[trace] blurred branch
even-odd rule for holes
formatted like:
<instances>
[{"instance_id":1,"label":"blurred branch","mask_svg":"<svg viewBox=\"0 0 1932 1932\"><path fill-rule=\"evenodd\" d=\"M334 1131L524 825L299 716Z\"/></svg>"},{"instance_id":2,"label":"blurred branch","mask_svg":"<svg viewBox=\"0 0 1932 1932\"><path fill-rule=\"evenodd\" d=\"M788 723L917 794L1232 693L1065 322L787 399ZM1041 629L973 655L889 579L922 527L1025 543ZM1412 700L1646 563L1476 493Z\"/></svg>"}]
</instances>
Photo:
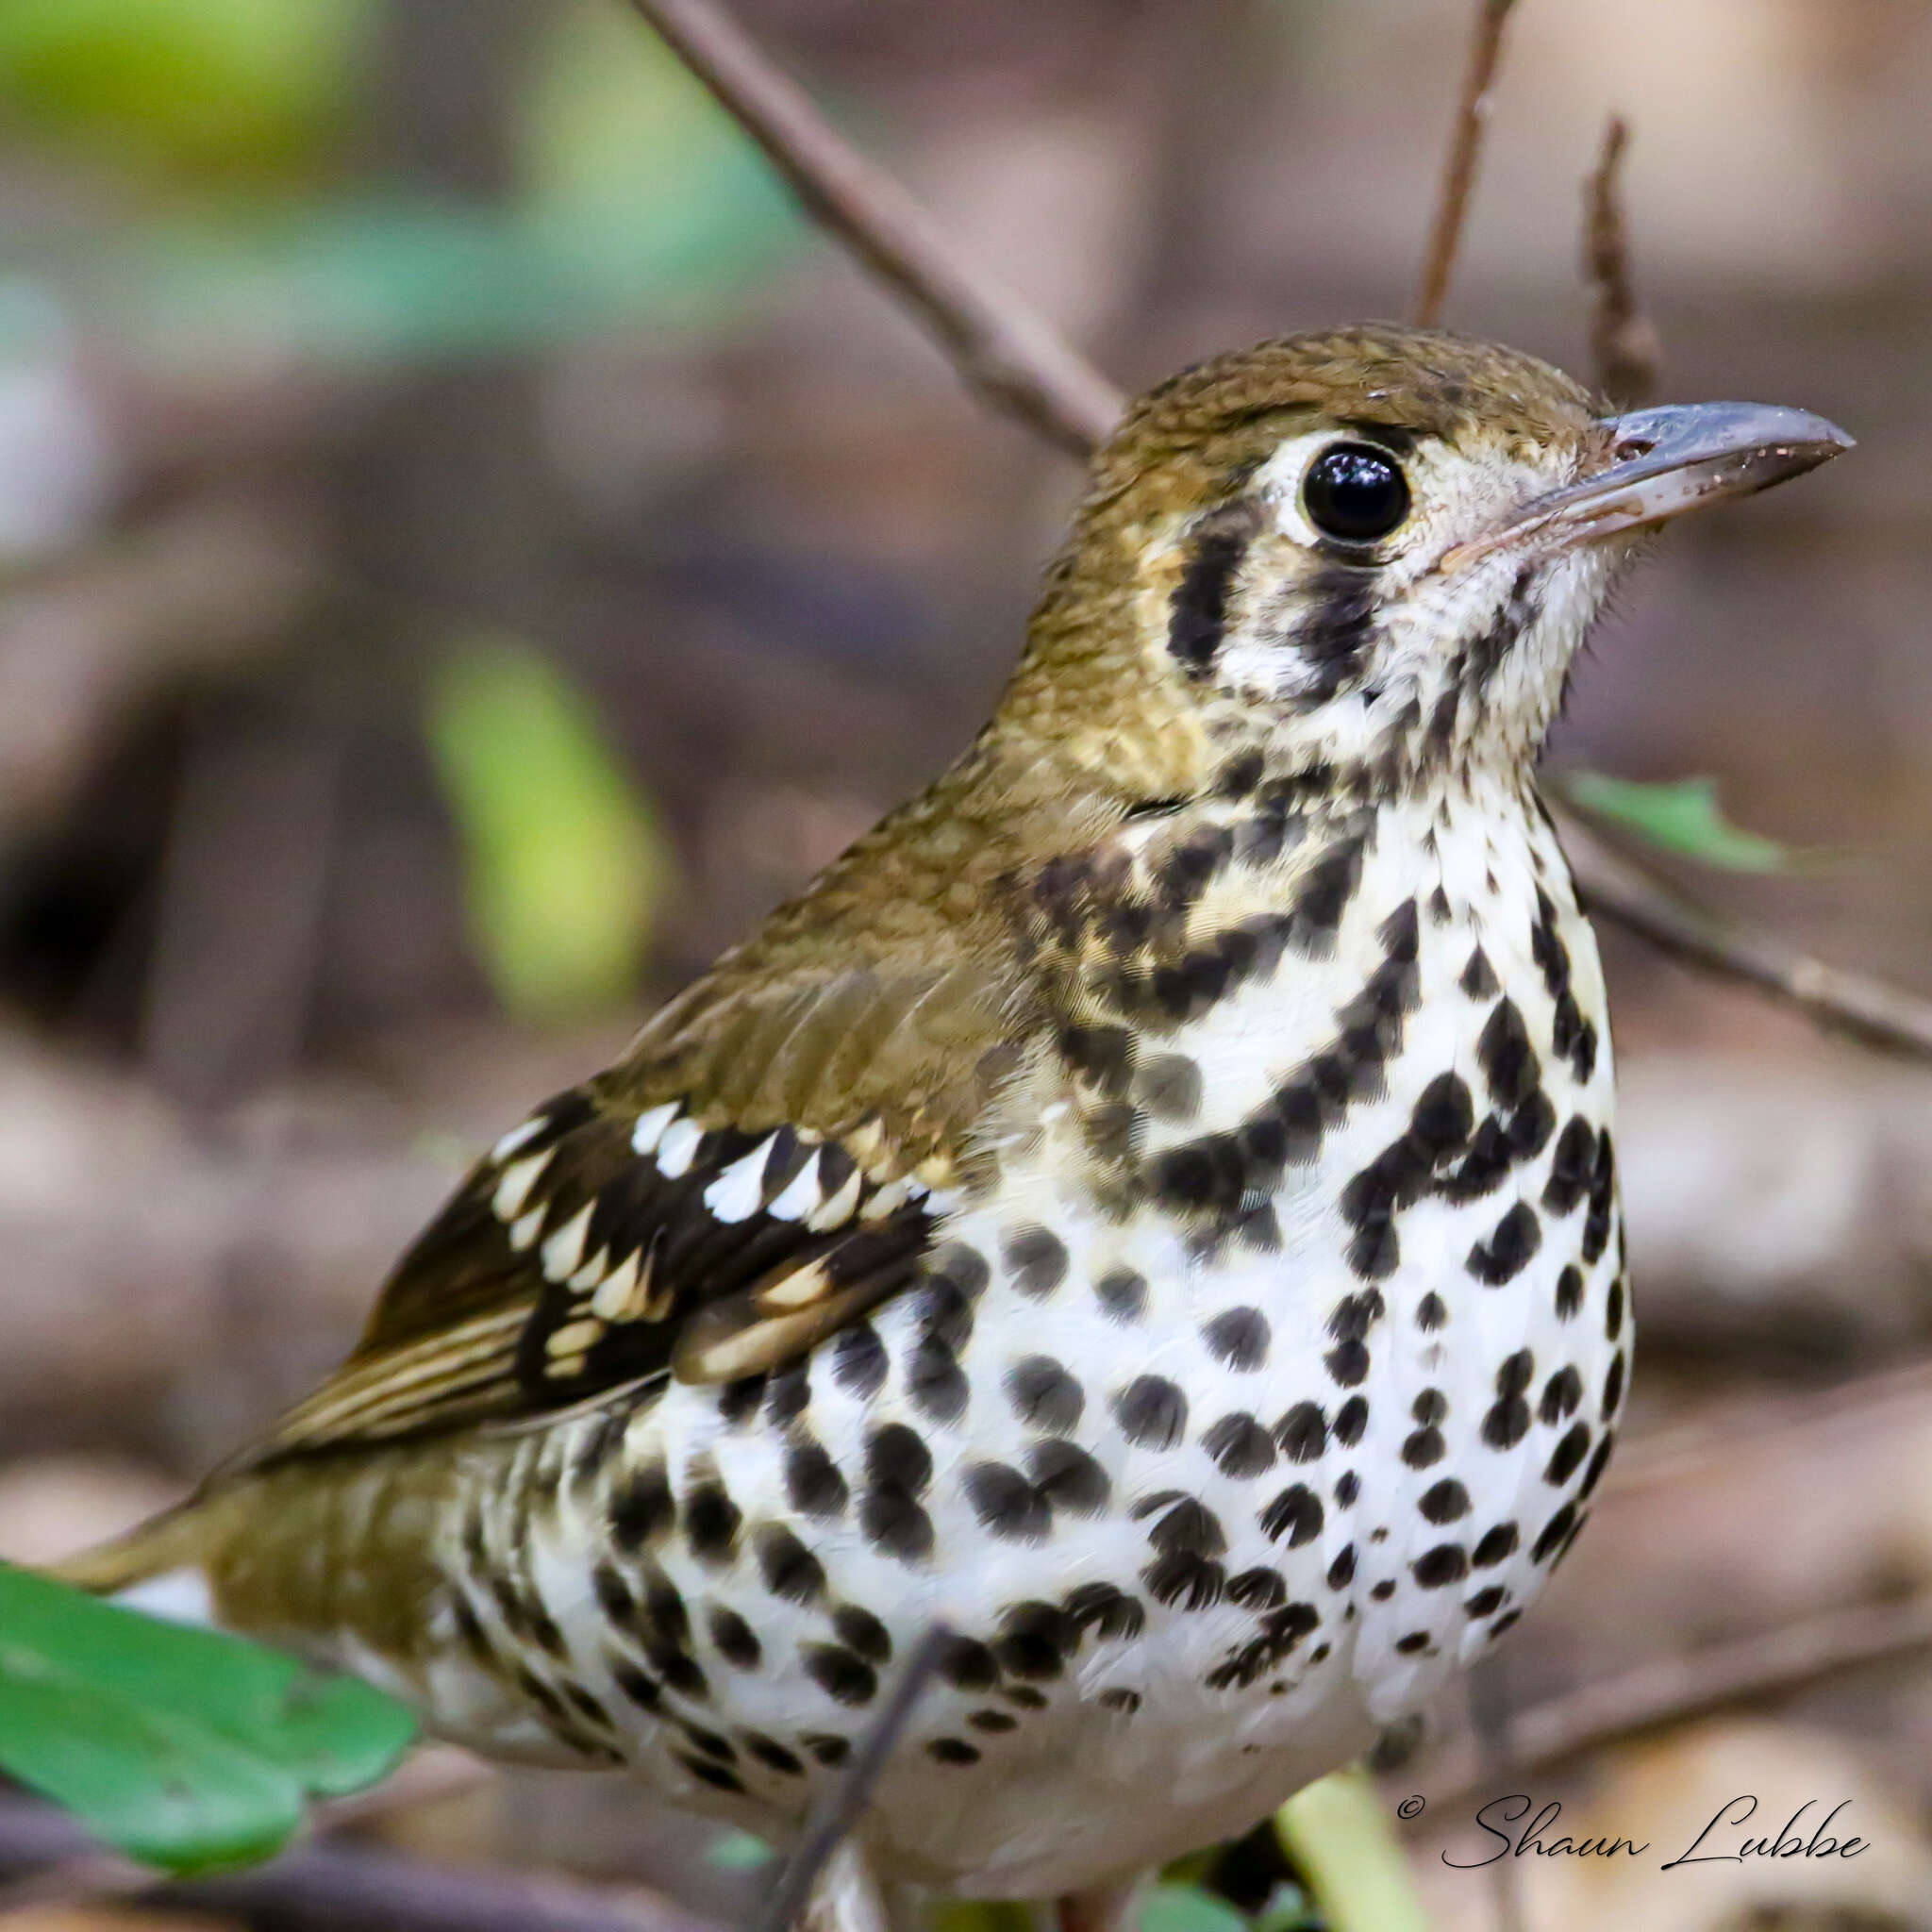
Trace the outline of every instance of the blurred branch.
<instances>
[{"instance_id":1,"label":"blurred branch","mask_svg":"<svg viewBox=\"0 0 1932 1932\"><path fill-rule=\"evenodd\" d=\"M361 1932L377 1925L389 1932L719 1932L710 1923L649 1893L494 1868L456 1869L430 1864L374 1846L326 1842L306 1845L260 1866L232 1874L174 1883L152 1882L140 1895L144 1907L274 1923L281 1932ZM0 1801L0 1877L54 1865L70 1870L92 1850L80 1828L50 1807L22 1799Z\"/></svg>"},{"instance_id":2,"label":"blurred branch","mask_svg":"<svg viewBox=\"0 0 1932 1932\"><path fill-rule=\"evenodd\" d=\"M856 153L710 0L631 0L758 142L815 217L927 323L970 385L1062 449L1084 454L1106 437L1123 406L1119 392L1036 313L959 259L949 241L895 182ZM1932 1004L1796 953L1769 936L1740 930L1671 897L1577 832L1566 816L1565 841L1580 892L1591 907L1677 958L1793 1004L1818 1024L1890 1051L1932 1059ZM1423 309L1439 304L1459 233L1510 0L1483 0L1424 290Z\"/></svg>"},{"instance_id":3,"label":"blurred branch","mask_svg":"<svg viewBox=\"0 0 1932 1932\"><path fill-rule=\"evenodd\" d=\"M1416 323L1434 327L1440 320L1459 247L1491 106L1491 92L1500 63L1503 33L1515 0L1478 0L1474 28L1454 129L1445 159L1439 200L1415 308Z\"/></svg>"},{"instance_id":4,"label":"blurred branch","mask_svg":"<svg viewBox=\"0 0 1932 1932\"><path fill-rule=\"evenodd\" d=\"M814 220L835 236L927 326L971 389L1074 455L1083 456L1108 434L1123 408L1120 393L1044 321L993 281L961 260L937 225L897 181L856 152L822 115L802 89L776 67L724 12L704 0L630 0L769 158Z\"/></svg>"},{"instance_id":5,"label":"blurred branch","mask_svg":"<svg viewBox=\"0 0 1932 1932\"><path fill-rule=\"evenodd\" d=\"M1690 901L1668 892L1598 841L1569 814L1558 810L1555 816L1586 908L1621 924L1668 955L1724 977L1747 984L1799 1010L1824 1031L1840 1033L1874 1049L1922 1060L1932 1059L1932 1003L1877 979L1834 967L1767 934L1737 926Z\"/></svg>"},{"instance_id":6,"label":"blurred branch","mask_svg":"<svg viewBox=\"0 0 1932 1932\"><path fill-rule=\"evenodd\" d=\"M1621 115L1612 114L1607 124L1599 162L1586 185L1585 272L1594 293L1591 342L1596 381L1603 391L1624 407L1641 405L1654 394L1657 385L1661 345L1655 325L1638 306L1630 269L1627 222L1621 192L1622 168L1630 132Z\"/></svg>"},{"instance_id":7,"label":"blurred branch","mask_svg":"<svg viewBox=\"0 0 1932 1932\"><path fill-rule=\"evenodd\" d=\"M1932 1647L1932 1596L1922 1595L1898 1603L1857 1607L1824 1613L1769 1632L1650 1663L1524 1709L1513 1717L1510 1727L1511 1757L1524 1770L1538 1770L1666 1724L1686 1722L1740 1702L1794 1691L1836 1672ZM1449 1805L1487 1785L1478 1753L1471 1749L1457 1753L1439 1772L1443 1788L1430 1802Z\"/></svg>"},{"instance_id":8,"label":"blurred branch","mask_svg":"<svg viewBox=\"0 0 1932 1932\"><path fill-rule=\"evenodd\" d=\"M904 1666L889 1700L871 1723L844 1771L813 1808L801 1840L784 1864L754 1920L753 1932L786 1932L800 1921L819 1876L863 1813L888 1760L943 1657L953 1634L941 1624L932 1624Z\"/></svg>"}]
</instances>

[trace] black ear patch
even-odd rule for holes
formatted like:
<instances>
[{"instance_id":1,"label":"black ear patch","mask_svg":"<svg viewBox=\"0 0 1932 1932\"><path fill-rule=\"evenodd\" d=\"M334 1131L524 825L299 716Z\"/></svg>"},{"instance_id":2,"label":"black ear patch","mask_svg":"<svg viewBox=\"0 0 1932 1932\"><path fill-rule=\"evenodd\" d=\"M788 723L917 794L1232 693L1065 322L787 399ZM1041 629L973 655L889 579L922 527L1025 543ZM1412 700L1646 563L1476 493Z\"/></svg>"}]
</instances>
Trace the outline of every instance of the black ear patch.
<instances>
[{"instance_id":1,"label":"black ear patch","mask_svg":"<svg viewBox=\"0 0 1932 1932\"><path fill-rule=\"evenodd\" d=\"M1264 523L1263 506L1251 497L1226 504L1204 516L1190 533L1187 559L1171 605L1168 647L1193 680L1206 677L1224 637L1230 591L1244 556Z\"/></svg>"},{"instance_id":2,"label":"black ear patch","mask_svg":"<svg viewBox=\"0 0 1932 1932\"><path fill-rule=\"evenodd\" d=\"M1374 570L1353 564L1324 563L1307 584L1307 616L1291 633L1291 641L1307 664L1311 682L1306 697L1318 704L1332 698L1356 675L1373 630L1377 608L1376 579Z\"/></svg>"}]
</instances>

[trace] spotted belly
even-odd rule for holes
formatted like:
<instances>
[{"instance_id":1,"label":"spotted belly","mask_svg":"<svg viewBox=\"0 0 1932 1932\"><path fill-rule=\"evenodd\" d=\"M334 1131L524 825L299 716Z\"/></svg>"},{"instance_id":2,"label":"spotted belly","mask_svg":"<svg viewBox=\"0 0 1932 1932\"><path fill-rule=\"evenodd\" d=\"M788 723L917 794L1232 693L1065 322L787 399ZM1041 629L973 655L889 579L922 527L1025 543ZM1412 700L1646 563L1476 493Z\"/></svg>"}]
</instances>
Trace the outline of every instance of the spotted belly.
<instances>
[{"instance_id":1,"label":"spotted belly","mask_svg":"<svg viewBox=\"0 0 1932 1932\"><path fill-rule=\"evenodd\" d=\"M1610 1131L1610 1077L1594 949L1548 858L1478 839L1430 878L1365 875L1334 954L1281 986L1259 978L1139 1055L1138 1187L1130 1199L1088 1185L1078 1106L1041 1098L1003 1140L996 1179L951 1213L915 1287L782 1370L729 1386L649 1388L540 1431L454 1449L425 1645L399 1677L441 1729L490 1747L629 1766L670 1799L782 1839L853 1751L904 1657L935 1622L952 1634L867 1827L883 1874L978 1895L1041 1895L1094 1883L1243 1826L1419 1706L1519 1617L1575 1535L1610 1450L1630 1342Z\"/></svg>"}]
</instances>

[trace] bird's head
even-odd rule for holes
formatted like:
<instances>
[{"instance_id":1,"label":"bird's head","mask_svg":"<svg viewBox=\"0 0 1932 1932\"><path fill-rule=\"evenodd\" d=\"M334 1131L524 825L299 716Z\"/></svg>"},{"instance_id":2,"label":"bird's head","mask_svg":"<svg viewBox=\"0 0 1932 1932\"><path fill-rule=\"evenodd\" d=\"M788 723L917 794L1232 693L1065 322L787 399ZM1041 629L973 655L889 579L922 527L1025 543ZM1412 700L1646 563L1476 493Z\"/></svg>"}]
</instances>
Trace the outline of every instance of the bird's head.
<instances>
[{"instance_id":1,"label":"bird's head","mask_svg":"<svg viewBox=\"0 0 1932 1932\"><path fill-rule=\"evenodd\" d=\"M1258 742L1292 769L1319 770L1354 796L1379 797L1456 773L1527 771L1557 709L1572 658L1636 540L1671 517L1797 475L1851 445L1832 424L1791 408L1712 403L1610 414L1556 368L1507 349L1437 332L1370 326L1285 338L1190 369L1138 400L1094 462L1090 491L1034 621L1030 645L1001 712L1009 729L1144 791L1183 791Z\"/></svg>"}]
</instances>

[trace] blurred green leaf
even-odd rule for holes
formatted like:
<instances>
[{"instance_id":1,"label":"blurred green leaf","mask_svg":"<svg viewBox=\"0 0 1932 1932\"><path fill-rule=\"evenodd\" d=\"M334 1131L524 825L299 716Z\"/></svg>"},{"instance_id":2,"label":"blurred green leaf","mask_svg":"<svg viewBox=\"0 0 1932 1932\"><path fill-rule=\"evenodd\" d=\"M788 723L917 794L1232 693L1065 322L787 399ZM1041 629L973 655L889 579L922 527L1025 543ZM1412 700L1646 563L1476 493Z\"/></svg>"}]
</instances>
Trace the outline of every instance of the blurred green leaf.
<instances>
[{"instance_id":1,"label":"blurred green leaf","mask_svg":"<svg viewBox=\"0 0 1932 1932\"><path fill-rule=\"evenodd\" d=\"M0 6L0 100L19 124L119 159L187 175L248 175L281 174L309 158L325 135L342 123L375 9L372 0L5 0Z\"/></svg>"},{"instance_id":2,"label":"blurred green leaf","mask_svg":"<svg viewBox=\"0 0 1932 1932\"><path fill-rule=\"evenodd\" d=\"M1141 1932L1246 1932L1245 1920L1232 1905L1194 1886L1163 1881L1152 1890L1142 1907L1140 1919Z\"/></svg>"},{"instance_id":3,"label":"blurred green leaf","mask_svg":"<svg viewBox=\"0 0 1932 1932\"><path fill-rule=\"evenodd\" d=\"M34 264L100 330L136 350L192 362L258 353L349 363L510 352L553 345L651 318L657 325L702 325L804 229L795 209L753 146L675 58L623 8L598 1L562 13L540 38L516 131L524 186L508 204L461 203L386 189L242 207L220 199L144 225L111 242L80 246Z\"/></svg>"},{"instance_id":4,"label":"blurred green leaf","mask_svg":"<svg viewBox=\"0 0 1932 1932\"><path fill-rule=\"evenodd\" d=\"M1285 1854L1311 1894L1330 1932L1428 1932L1428 1923L1388 1807L1373 1780L1364 1772L1354 1770L1329 1775L1304 1789L1275 1813L1275 1830Z\"/></svg>"},{"instance_id":5,"label":"blurred green leaf","mask_svg":"<svg viewBox=\"0 0 1932 1932\"><path fill-rule=\"evenodd\" d=\"M1557 789L1580 809L1625 828L1657 848L1724 870L1763 873L1790 869L1796 856L1779 841L1736 827L1724 817L1718 804L1716 781L1706 776L1654 783L1629 781L1593 771L1563 774Z\"/></svg>"},{"instance_id":6,"label":"blurred green leaf","mask_svg":"<svg viewBox=\"0 0 1932 1932\"><path fill-rule=\"evenodd\" d=\"M30 1573L0 1565L0 1769L73 1810L98 1835L141 1861L181 1873L244 1862L272 1854L299 1824L306 1796L338 1795L375 1782L395 1764L415 1733L414 1720L400 1705L352 1679L325 1674L249 1642L155 1620L96 1600Z\"/></svg>"},{"instance_id":7,"label":"blurred green leaf","mask_svg":"<svg viewBox=\"0 0 1932 1932\"><path fill-rule=\"evenodd\" d=\"M670 858L648 804L613 758L582 694L541 654L512 640L481 637L453 649L434 671L428 691L428 737L448 802L463 842L470 923L482 960L508 1009L527 1021L558 1020L608 1006L632 991L641 965L656 907L671 874Z\"/></svg>"},{"instance_id":8,"label":"blurred green leaf","mask_svg":"<svg viewBox=\"0 0 1932 1932\"><path fill-rule=\"evenodd\" d=\"M731 1830L721 1834L706 1850L705 1862L715 1869L727 1872L757 1871L771 1862L775 1855L773 1847L764 1840L746 1831Z\"/></svg>"}]
</instances>

